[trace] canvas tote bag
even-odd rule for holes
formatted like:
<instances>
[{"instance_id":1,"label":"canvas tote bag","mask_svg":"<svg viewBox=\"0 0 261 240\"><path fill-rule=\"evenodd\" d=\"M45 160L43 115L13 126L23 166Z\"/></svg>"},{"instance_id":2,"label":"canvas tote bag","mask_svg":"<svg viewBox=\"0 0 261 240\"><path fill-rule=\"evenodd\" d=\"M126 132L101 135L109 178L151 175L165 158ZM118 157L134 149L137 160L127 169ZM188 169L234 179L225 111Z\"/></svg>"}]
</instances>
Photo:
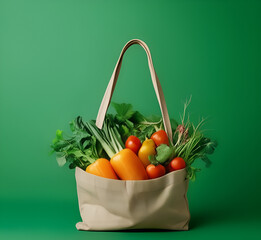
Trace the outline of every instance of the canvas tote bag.
<instances>
[{"instance_id":1,"label":"canvas tote bag","mask_svg":"<svg viewBox=\"0 0 261 240\"><path fill-rule=\"evenodd\" d=\"M77 167L75 174L76 178L78 198L80 213L82 221L76 224L77 230L92 230L101 231L116 230L139 229L157 229L180 230L188 230L190 216L187 199L188 179L186 179L186 170L184 169L169 173L159 178L147 180L116 180L104 178L94 175L88 173ZM97 127L102 128L103 123L118 77L124 53L132 44L138 44L143 47L146 52L151 76L153 84L162 114L165 129L170 139L172 139L172 132L168 113L162 89L153 66L151 55L148 46L142 41L137 39L133 39L126 44L121 53L103 98L96 121Z\"/></svg>"}]
</instances>

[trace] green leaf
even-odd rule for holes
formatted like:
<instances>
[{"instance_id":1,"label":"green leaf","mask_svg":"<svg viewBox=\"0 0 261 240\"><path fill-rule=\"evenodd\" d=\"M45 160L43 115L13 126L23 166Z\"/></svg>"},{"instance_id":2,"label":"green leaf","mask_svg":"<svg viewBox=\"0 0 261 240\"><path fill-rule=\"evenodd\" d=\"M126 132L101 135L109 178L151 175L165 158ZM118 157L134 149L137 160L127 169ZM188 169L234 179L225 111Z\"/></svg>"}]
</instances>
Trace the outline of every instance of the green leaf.
<instances>
[{"instance_id":1,"label":"green leaf","mask_svg":"<svg viewBox=\"0 0 261 240\"><path fill-rule=\"evenodd\" d=\"M134 124L130 121L128 120L129 119L125 120L125 123L128 128L131 129L134 127Z\"/></svg>"},{"instance_id":2,"label":"green leaf","mask_svg":"<svg viewBox=\"0 0 261 240\"><path fill-rule=\"evenodd\" d=\"M63 139L63 134L62 136L63 132L61 130L57 130L56 133L56 135L55 140L54 138L52 142L53 144L54 145L58 142Z\"/></svg>"},{"instance_id":3,"label":"green leaf","mask_svg":"<svg viewBox=\"0 0 261 240\"><path fill-rule=\"evenodd\" d=\"M159 163L163 164L171 158L172 155L173 157L174 151L174 147L169 147L169 146L165 144L162 144L156 148L157 153L156 158L156 159Z\"/></svg>"},{"instance_id":4,"label":"green leaf","mask_svg":"<svg viewBox=\"0 0 261 240\"><path fill-rule=\"evenodd\" d=\"M64 148L68 146L68 141L64 140L59 140L54 144L52 146L55 152L56 151L62 151L63 149Z\"/></svg>"},{"instance_id":5,"label":"green leaf","mask_svg":"<svg viewBox=\"0 0 261 240\"><path fill-rule=\"evenodd\" d=\"M63 135L63 133L64 132L58 129L56 132L56 135L57 139L60 139L58 140L63 139L62 133Z\"/></svg>"},{"instance_id":6,"label":"green leaf","mask_svg":"<svg viewBox=\"0 0 261 240\"><path fill-rule=\"evenodd\" d=\"M66 159L67 162L73 162L77 159L76 158L73 154L71 154L67 156Z\"/></svg>"},{"instance_id":7,"label":"green leaf","mask_svg":"<svg viewBox=\"0 0 261 240\"><path fill-rule=\"evenodd\" d=\"M69 166L70 169L73 169L77 166L75 162L72 162Z\"/></svg>"},{"instance_id":8,"label":"green leaf","mask_svg":"<svg viewBox=\"0 0 261 240\"><path fill-rule=\"evenodd\" d=\"M75 132L76 128L76 126L75 121L72 121L69 123L71 131L74 132Z\"/></svg>"},{"instance_id":9,"label":"green leaf","mask_svg":"<svg viewBox=\"0 0 261 240\"><path fill-rule=\"evenodd\" d=\"M128 136L132 135L131 134L131 133L130 129L125 125L123 124L119 126L119 132L121 136L125 143L126 139L127 141Z\"/></svg>"},{"instance_id":10,"label":"green leaf","mask_svg":"<svg viewBox=\"0 0 261 240\"><path fill-rule=\"evenodd\" d=\"M85 148L91 144L91 140L89 139L83 139L80 141L81 147L82 152Z\"/></svg>"},{"instance_id":11,"label":"green leaf","mask_svg":"<svg viewBox=\"0 0 261 240\"><path fill-rule=\"evenodd\" d=\"M211 166L212 163L209 158L205 155L204 154L201 158L201 161L202 159L205 163L207 168Z\"/></svg>"},{"instance_id":12,"label":"green leaf","mask_svg":"<svg viewBox=\"0 0 261 240\"><path fill-rule=\"evenodd\" d=\"M139 124L141 122L147 120L145 118L140 112L136 111L134 113L129 120L133 122L135 124Z\"/></svg>"},{"instance_id":13,"label":"green leaf","mask_svg":"<svg viewBox=\"0 0 261 240\"><path fill-rule=\"evenodd\" d=\"M141 125L137 128L139 129L136 129L136 135L141 139L139 140L143 141L147 138L150 138L151 136L155 131L155 129L153 125Z\"/></svg>"},{"instance_id":14,"label":"green leaf","mask_svg":"<svg viewBox=\"0 0 261 240\"><path fill-rule=\"evenodd\" d=\"M111 102L112 106L113 106L117 113L116 115L116 119L120 122L125 122L123 121L127 120L132 117L132 116L135 112L132 109L132 105L130 104L123 103L119 104L114 102Z\"/></svg>"},{"instance_id":15,"label":"green leaf","mask_svg":"<svg viewBox=\"0 0 261 240\"><path fill-rule=\"evenodd\" d=\"M56 155L56 159L59 166L61 167L65 165L66 163L66 158L64 153L57 153Z\"/></svg>"},{"instance_id":16,"label":"green leaf","mask_svg":"<svg viewBox=\"0 0 261 240\"><path fill-rule=\"evenodd\" d=\"M151 164L155 165L156 166L160 164L156 159L155 155L149 155L148 158Z\"/></svg>"},{"instance_id":17,"label":"green leaf","mask_svg":"<svg viewBox=\"0 0 261 240\"><path fill-rule=\"evenodd\" d=\"M157 115L152 115L145 118L146 121L152 123L150 124L154 123L157 123L161 121L162 119L162 117Z\"/></svg>"},{"instance_id":18,"label":"green leaf","mask_svg":"<svg viewBox=\"0 0 261 240\"><path fill-rule=\"evenodd\" d=\"M202 171L201 170L201 169L190 166L189 166L186 168L187 172L187 178L193 182L195 181L196 177L196 172Z\"/></svg>"},{"instance_id":19,"label":"green leaf","mask_svg":"<svg viewBox=\"0 0 261 240\"><path fill-rule=\"evenodd\" d=\"M207 154L213 154L215 150L215 149L217 146L217 142L215 141L211 141L210 139L206 138L204 145L204 153Z\"/></svg>"}]
</instances>

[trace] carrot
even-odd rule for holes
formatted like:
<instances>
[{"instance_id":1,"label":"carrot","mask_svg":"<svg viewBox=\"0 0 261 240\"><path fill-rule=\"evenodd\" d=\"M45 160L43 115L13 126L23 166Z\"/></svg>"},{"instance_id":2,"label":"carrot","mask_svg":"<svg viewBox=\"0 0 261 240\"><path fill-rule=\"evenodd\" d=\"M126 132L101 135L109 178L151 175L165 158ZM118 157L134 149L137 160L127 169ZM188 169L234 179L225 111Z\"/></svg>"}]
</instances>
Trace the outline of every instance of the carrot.
<instances>
[{"instance_id":1,"label":"carrot","mask_svg":"<svg viewBox=\"0 0 261 240\"><path fill-rule=\"evenodd\" d=\"M111 158L110 162L114 170L121 180L144 180L148 179L148 176L142 162L135 153L131 150L126 148L122 150Z\"/></svg>"}]
</instances>

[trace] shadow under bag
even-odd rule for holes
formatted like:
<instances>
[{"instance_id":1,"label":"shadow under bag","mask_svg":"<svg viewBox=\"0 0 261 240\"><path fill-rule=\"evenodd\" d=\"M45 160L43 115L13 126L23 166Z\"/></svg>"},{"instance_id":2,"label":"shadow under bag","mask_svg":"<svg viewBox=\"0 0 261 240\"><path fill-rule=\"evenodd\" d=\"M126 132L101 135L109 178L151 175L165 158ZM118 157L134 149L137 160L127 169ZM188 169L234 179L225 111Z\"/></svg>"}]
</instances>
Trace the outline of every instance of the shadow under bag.
<instances>
[{"instance_id":1,"label":"shadow under bag","mask_svg":"<svg viewBox=\"0 0 261 240\"><path fill-rule=\"evenodd\" d=\"M183 169L171 172L159 178L147 180L117 180L104 178L88 173L77 167L75 173L77 185L77 190L79 206L82 221L76 224L77 230L95 230L102 231L117 230L140 229L156 229L179 230L188 230L190 215L188 206L187 193L189 180L186 177L187 171ZM126 44L123 48L103 98L96 121L97 127L102 128L103 123L118 77L124 53L132 44L138 44L143 47L147 54L149 67L153 84L162 114L165 131L170 139L172 139L172 131L165 100L161 86L153 66L151 55L148 46L142 41L137 39L133 39Z\"/></svg>"}]
</instances>

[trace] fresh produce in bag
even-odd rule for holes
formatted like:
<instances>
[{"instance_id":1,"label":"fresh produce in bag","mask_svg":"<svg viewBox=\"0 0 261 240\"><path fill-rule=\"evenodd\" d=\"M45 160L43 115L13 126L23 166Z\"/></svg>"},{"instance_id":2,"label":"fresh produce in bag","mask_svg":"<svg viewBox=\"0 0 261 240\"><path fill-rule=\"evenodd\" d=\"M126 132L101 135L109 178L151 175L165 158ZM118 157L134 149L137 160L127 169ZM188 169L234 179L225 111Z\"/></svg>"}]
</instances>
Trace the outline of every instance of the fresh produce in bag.
<instances>
[{"instance_id":1,"label":"fresh produce in bag","mask_svg":"<svg viewBox=\"0 0 261 240\"><path fill-rule=\"evenodd\" d=\"M204 121L195 126L188 118L186 113L189 102L185 103L184 112L180 122L170 119L162 89L152 62L152 58L148 46L142 41L138 39L133 39L124 46L113 72L100 106L96 120L85 120L78 116L70 124L72 133L67 135L61 130L56 130L56 136L51 146L60 167L68 164L70 169L75 169L79 207L82 220L75 225L78 230L94 230L98 231L136 229L154 229L185 230L189 229L190 214L188 205L187 194L189 180L195 180L195 173L200 170L194 166L195 159L202 159L208 167L210 163L208 155L214 153L217 143L204 135L201 129ZM124 53L132 44L139 44L146 52L152 81L162 115L149 117L134 109L131 104L123 103L111 103L112 95L119 75ZM110 102L116 113L107 113Z\"/></svg>"},{"instance_id":2,"label":"fresh produce in bag","mask_svg":"<svg viewBox=\"0 0 261 240\"><path fill-rule=\"evenodd\" d=\"M146 180L150 178L160 177L173 171L186 168L189 179L195 179L195 172L200 170L192 166L195 160L198 158L204 161L208 167L211 163L208 157L208 155L213 153L217 143L204 136L199 127L204 123L200 122L198 126L194 126L188 119L185 123L185 116L188 103L185 104L185 110L183 120L178 124L177 120L172 119L173 133L173 139L169 140L167 135L163 127L162 117L145 117L139 111L134 111L132 105L124 103L120 104L114 103L111 105L116 109L116 114L107 114L104 123L103 128L99 129L95 124L94 120L86 121L79 117L70 123L72 133L71 137L64 138L62 130L57 130L56 137L53 141L52 148L56 152L58 164L62 166L68 163L71 169L78 167L92 174L102 177L114 179L131 180Z\"/></svg>"}]
</instances>

